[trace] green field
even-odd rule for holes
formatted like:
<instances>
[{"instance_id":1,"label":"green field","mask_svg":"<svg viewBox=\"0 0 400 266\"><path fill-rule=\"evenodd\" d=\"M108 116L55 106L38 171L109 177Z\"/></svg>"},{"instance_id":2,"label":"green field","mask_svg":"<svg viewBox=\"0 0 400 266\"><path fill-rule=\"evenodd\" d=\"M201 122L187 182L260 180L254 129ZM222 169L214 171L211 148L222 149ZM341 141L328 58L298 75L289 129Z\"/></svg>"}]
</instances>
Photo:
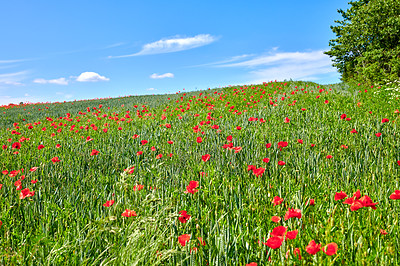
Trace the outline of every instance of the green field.
<instances>
[{"instance_id":1,"label":"green field","mask_svg":"<svg viewBox=\"0 0 400 266\"><path fill-rule=\"evenodd\" d=\"M23 105L0 108L0 221L0 264L61 265L244 265L254 262L259 264L324 265L357 264L400 265L400 239L399 234L400 188L399 182L400 166L399 93L389 88L354 84L319 85L314 83L286 81L165 95L143 96L58 103Z\"/></svg>"}]
</instances>

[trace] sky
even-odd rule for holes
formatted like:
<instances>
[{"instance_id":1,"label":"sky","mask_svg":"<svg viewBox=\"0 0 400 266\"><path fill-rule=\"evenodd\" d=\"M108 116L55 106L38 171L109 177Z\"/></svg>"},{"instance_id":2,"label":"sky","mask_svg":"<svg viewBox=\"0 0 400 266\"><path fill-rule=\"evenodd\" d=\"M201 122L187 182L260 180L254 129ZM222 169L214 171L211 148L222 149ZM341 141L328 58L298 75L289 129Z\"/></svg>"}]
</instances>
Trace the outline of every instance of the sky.
<instances>
[{"instance_id":1,"label":"sky","mask_svg":"<svg viewBox=\"0 0 400 266\"><path fill-rule=\"evenodd\" d=\"M305 80L325 84L340 82L340 76L332 65L331 59L322 52L329 50L329 40L336 38L329 27L340 18L337 9L348 9L348 0L333 0L327 1L315 0L305 1L291 0L281 1L267 0L171 1L122 1L97 0L77 1L14 0L1 2L0 12L0 105L23 102L45 102L66 101L134 95L173 93L184 90L188 91L242 84L257 84L274 80Z\"/></svg>"}]
</instances>

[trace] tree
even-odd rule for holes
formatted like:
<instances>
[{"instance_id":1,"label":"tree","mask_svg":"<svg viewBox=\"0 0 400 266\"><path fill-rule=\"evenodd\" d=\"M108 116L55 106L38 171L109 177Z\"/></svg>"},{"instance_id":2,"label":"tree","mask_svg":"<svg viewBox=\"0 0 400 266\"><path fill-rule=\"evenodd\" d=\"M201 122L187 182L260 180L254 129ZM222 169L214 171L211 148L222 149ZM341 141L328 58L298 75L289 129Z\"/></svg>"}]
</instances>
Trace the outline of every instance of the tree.
<instances>
[{"instance_id":1,"label":"tree","mask_svg":"<svg viewBox=\"0 0 400 266\"><path fill-rule=\"evenodd\" d=\"M342 75L342 81L362 81L372 83L379 83L398 80L400 79L400 0L358 0L349 2L350 6L348 10L344 11L340 9L337 11L342 15L343 20L333 21L339 25L330 26L337 38L329 41L332 50L324 52L333 59L333 66L337 68Z\"/></svg>"}]
</instances>

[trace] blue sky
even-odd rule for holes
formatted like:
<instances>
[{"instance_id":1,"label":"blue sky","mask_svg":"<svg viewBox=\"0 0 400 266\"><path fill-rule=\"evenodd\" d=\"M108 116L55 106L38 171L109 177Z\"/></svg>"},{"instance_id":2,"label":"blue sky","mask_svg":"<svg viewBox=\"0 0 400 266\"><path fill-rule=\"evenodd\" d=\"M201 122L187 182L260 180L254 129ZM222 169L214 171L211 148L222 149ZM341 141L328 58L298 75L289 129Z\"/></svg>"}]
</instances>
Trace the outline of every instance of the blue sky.
<instances>
[{"instance_id":1,"label":"blue sky","mask_svg":"<svg viewBox=\"0 0 400 266\"><path fill-rule=\"evenodd\" d=\"M324 84L339 82L339 75L331 65L330 58L321 52L329 50L328 41L335 37L330 28L334 21L341 18L336 9L348 9L348 0L282 1L263 0L253 1L173 1L74 1L14 0L2 2L0 10L0 104L27 102L66 101L132 95L173 93L177 91L201 89L240 84L252 84L278 79L309 80Z\"/></svg>"}]
</instances>

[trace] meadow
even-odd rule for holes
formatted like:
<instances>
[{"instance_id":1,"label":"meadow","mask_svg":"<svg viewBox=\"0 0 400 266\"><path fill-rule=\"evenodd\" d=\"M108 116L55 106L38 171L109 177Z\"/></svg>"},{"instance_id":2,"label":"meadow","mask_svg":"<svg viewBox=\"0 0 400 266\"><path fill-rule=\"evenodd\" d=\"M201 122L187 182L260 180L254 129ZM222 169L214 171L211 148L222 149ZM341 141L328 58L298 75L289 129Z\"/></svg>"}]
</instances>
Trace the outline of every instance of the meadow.
<instances>
[{"instance_id":1,"label":"meadow","mask_svg":"<svg viewBox=\"0 0 400 266\"><path fill-rule=\"evenodd\" d=\"M168 95L140 96L56 103L4 106L0 108L0 264L55 265L309 265L371 264L400 265L399 215L400 207L400 163L399 96L386 87L357 84L320 85L310 82L290 81L272 82L256 85L234 86Z\"/></svg>"}]
</instances>

